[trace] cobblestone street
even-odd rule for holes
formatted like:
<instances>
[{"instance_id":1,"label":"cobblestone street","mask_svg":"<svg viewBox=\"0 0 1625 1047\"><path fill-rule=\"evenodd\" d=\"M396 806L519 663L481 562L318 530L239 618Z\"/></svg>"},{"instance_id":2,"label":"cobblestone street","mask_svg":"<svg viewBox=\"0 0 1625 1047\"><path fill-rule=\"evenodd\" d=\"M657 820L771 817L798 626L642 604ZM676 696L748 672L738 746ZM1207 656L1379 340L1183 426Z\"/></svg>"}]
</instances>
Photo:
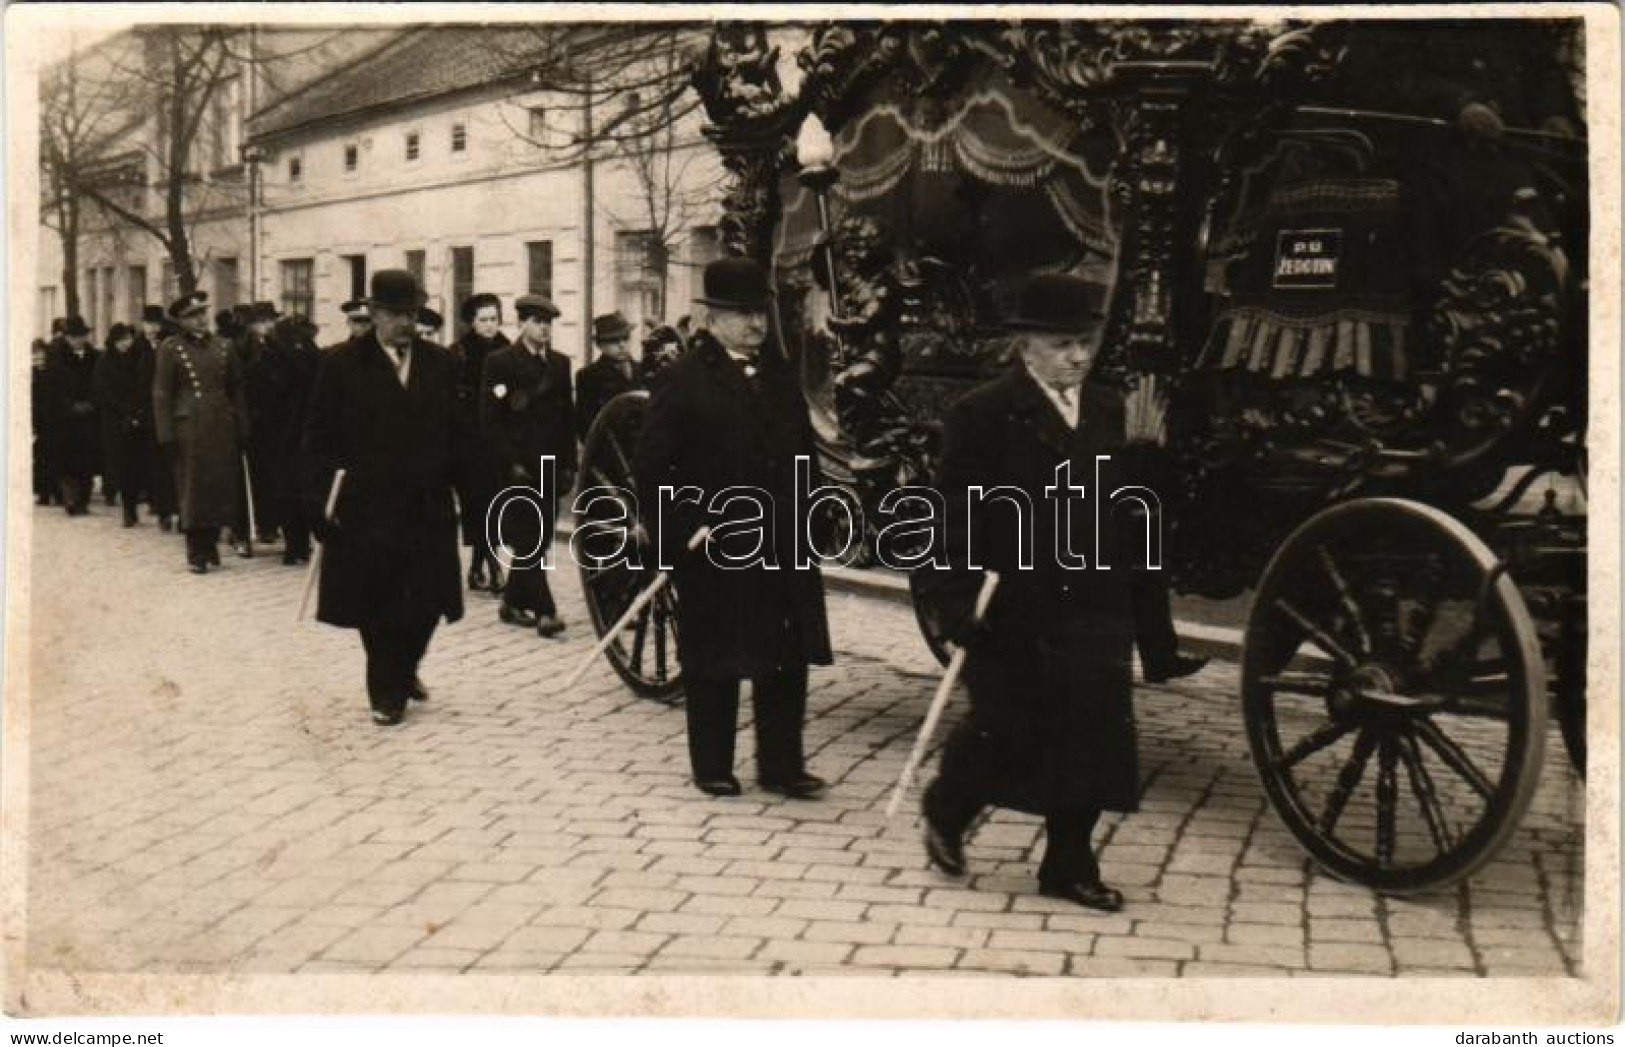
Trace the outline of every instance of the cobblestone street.
<instances>
[{"instance_id":1,"label":"cobblestone street","mask_svg":"<svg viewBox=\"0 0 1625 1047\"><path fill-rule=\"evenodd\" d=\"M1507 849L1465 886L1399 900L1341 883L1311 868L1265 803L1247 754L1234 664L1216 662L1192 681L1137 691L1144 798L1140 814L1107 817L1097 837L1106 878L1128 896L1124 913L1101 915L1035 894L1036 818L999 812L970 840L971 877L952 883L926 869L914 798L889 827L882 813L939 674L905 606L843 591L828 596L838 664L814 671L807 732L810 768L833 784L824 803L783 802L752 788L750 730L740 732L741 799L708 801L689 786L682 711L635 698L603 663L569 694L552 690L593 639L572 568L552 576L570 630L561 642L499 624L492 596L470 596L465 621L438 631L422 673L434 696L393 731L369 723L357 634L294 620L304 571L280 565L277 548L199 578L185 573L181 540L150 523L120 530L116 511L97 505L88 519L37 509L34 524L28 964L73 971L302 972L321 971L797 973L879 975L979 972L1090 976L1216 976L1300 974L1575 975L1581 958L1584 790L1551 731L1541 790Z\"/></svg>"}]
</instances>

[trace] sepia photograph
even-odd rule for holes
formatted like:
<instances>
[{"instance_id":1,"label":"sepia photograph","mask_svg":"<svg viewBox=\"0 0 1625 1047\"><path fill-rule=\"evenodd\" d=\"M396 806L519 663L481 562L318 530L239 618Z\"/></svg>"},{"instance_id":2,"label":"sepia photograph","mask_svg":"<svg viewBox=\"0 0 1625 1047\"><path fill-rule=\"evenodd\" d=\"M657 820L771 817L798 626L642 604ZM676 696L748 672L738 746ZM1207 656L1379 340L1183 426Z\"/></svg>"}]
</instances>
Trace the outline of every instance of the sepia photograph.
<instances>
[{"instance_id":1,"label":"sepia photograph","mask_svg":"<svg viewBox=\"0 0 1625 1047\"><path fill-rule=\"evenodd\" d=\"M4 1010L13 1017L297 1013L1105 1019L1612 1024L1619 997L1619 15L1611 4L1265 7L31 4L6 11L9 421L3 779Z\"/></svg>"}]
</instances>

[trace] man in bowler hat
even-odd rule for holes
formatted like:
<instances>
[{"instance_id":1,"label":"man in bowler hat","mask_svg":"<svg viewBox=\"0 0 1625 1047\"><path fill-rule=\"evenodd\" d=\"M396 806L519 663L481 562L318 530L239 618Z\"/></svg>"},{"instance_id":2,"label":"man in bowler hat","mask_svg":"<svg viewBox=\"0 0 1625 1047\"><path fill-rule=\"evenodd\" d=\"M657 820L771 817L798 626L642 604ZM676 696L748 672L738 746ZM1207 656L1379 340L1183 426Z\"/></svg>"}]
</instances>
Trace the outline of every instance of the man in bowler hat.
<instances>
[{"instance_id":1,"label":"man in bowler hat","mask_svg":"<svg viewBox=\"0 0 1625 1047\"><path fill-rule=\"evenodd\" d=\"M91 345L91 330L79 315L65 317L60 342L48 352L45 377L51 416L51 431L54 442L51 455L58 488L68 516L87 515L93 481L102 452L102 437L96 401L94 378L98 354Z\"/></svg>"},{"instance_id":2,"label":"man in bowler hat","mask_svg":"<svg viewBox=\"0 0 1625 1047\"><path fill-rule=\"evenodd\" d=\"M497 515L490 526L500 526L500 542L514 551L498 617L507 624L535 628L540 637L554 637L564 630L542 565L553 536L560 499L573 485L577 462L570 360L551 347L551 324L560 311L549 299L538 295L524 295L514 303L521 329L515 343L489 352L483 368L480 435L488 455ZM521 487L540 494L541 506L501 500L502 490ZM540 473L542 457L551 456L557 465L551 478Z\"/></svg>"},{"instance_id":3,"label":"man in bowler hat","mask_svg":"<svg viewBox=\"0 0 1625 1047\"><path fill-rule=\"evenodd\" d=\"M667 368L646 412L634 468L641 512L663 563L672 563L678 599L678 641L685 682L689 754L695 785L709 796L734 796L742 791L733 769L740 682L749 679L755 714L758 782L765 790L796 799L818 799L827 785L804 766L803 735L809 665L832 662L821 579L815 566L798 570L795 553L800 524L795 518L795 457L806 455L817 485L817 459L807 409L782 346L769 339L770 293L766 271L750 258L729 258L710 263L703 274L705 320L684 357ZM702 502L733 486L766 492L773 517L768 562L723 566L757 535L735 534L742 541L712 540L689 552L687 544L698 529L711 522ZM702 504L674 501L660 513L661 487L676 491L691 485L700 489Z\"/></svg>"},{"instance_id":4,"label":"man in bowler hat","mask_svg":"<svg viewBox=\"0 0 1625 1047\"><path fill-rule=\"evenodd\" d=\"M617 312L593 318L593 338L598 358L582 369L579 376L576 418L578 435L584 443L588 432L598 414L610 400L636 385L635 365L630 350L631 325Z\"/></svg>"},{"instance_id":5,"label":"man in bowler hat","mask_svg":"<svg viewBox=\"0 0 1625 1047\"><path fill-rule=\"evenodd\" d=\"M462 413L457 409L455 364L449 353L415 336L416 315L424 300L414 275L404 270L380 270L372 276L370 301L373 329L370 336L351 340L323 356L308 407L304 444L306 502L315 535L324 543L317 616L324 624L359 630L366 656L366 683L374 723L386 727L401 723L409 701L426 701L429 695L418 670L440 618L455 622L463 613L454 490L469 465L470 444ZM324 509L338 469L346 472L332 516Z\"/></svg>"},{"instance_id":6,"label":"man in bowler hat","mask_svg":"<svg viewBox=\"0 0 1625 1047\"><path fill-rule=\"evenodd\" d=\"M1105 289L1070 275L1035 276L1019 290L1014 316L1007 321L1019 357L1006 374L968 393L949 410L937 487L950 508L946 538L951 570L921 569L916 577L926 609L969 654L963 671L972 711L947 738L939 769L924 798L927 857L939 870L958 877L966 870L962 838L980 812L990 804L1043 816L1047 841L1038 876L1041 893L1107 912L1121 908L1122 894L1104 884L1090 838L1102 810L1134 811L1139 793L1129 657L1135 631L1128 562L1094 563L1096 549L1111 557L1115 538L1129 539L1129 529L1100 512L1103 535L1095 535L1095 508L1080 499L1063 508L1055 503L1085 485L1096 498L1096 455L1110 455L1105 491L1137 480L1127 441L1156 442L1161 422L1151 411L1126 412L1121 394L1087 382L1099 352L1105 312ZM1023 492L1031 545L1021 535L1022 515L1002 499L970 499L972 488ZM998 573L1001 582L984 617L974 622L972 610L984 568ZM1138 431L1125 431L1130 416Z\"/></svg>"}]
</instances>

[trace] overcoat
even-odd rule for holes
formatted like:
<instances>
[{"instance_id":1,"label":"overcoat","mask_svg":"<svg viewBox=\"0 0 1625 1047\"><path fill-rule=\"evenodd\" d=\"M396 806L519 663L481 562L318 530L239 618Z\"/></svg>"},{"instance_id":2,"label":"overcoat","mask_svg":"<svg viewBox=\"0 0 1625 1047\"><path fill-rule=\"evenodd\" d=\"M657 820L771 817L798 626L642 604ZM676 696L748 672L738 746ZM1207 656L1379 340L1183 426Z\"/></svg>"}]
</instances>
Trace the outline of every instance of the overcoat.
<instances>
[{"instance_id":1,"label":"overcoat","mask_svg":"<svg viewBox=\"0 0 1625 1047\"><path fill-rule=\"evenodd\" d=\"M302 492L299 463L306 405L313 385L317 363L316 349L299 345L296 339L273 337L244 354L246 397L252 438L249 442L255 464L256 508L262 523L282 524L275 518L281 507Z\"/></svg>"},{"instance_id":2,"label":"overcoat","mask_svg":"<svg viewBox=\"0 0 1625 1047\"><path fill-rule=\"evenodd\" d=\"M157 352L152 389L154 422L160 445L175 445L176 479L182 529L231 526L236 518L242 480L241 446L248 435L248 418L239 363L229 341L217 335L185 332L164 339Z\"/></svg>"},{"instance_id":3,"label":"overcoat","mask_svg":"<svg viewBox=\"0 0 1625 1047\"><path fill-rule=\"evenodd\" d=\"M64 342L52 348L48 356L46 380L51 411L52 465L58 472L70 475L93 474L99 469L102 449L100 424L95 402L94 375L99 355L95 349L87 349L83 355L77 354Z\"/></svg>"},{"instance_id":4,"label":"overcoat","mask_svg":"<svg viewBox=\"0 0 1625 1047\"><path fill-rule=\"evenodd\" d=\"M662 548L673 567L678 599L678 649L684 672L700 678L729 679L762 676L785 664L831 664L831 654L821 577L816 566L796 570L794 557L798 526L795 490L795 457L807 457L809 489L822 483L808 413L793 372L773 346L764 347L755 379L751 380L709 333L699 332L685 357L668 367L647 408L634 464L640 513L657 549ZM686 553L685 542L702 524L722 522L691 502L674 503L665 511L665 534L660 533L659 488L695 486L706 503L729 487L748 486L772 498L767 521L772 531L764 545L777 568L724 569L702 550ZM742 533L717 551L740 555L754 540ZM724 511L726 518L737 519L749 514L740 505Z\"/></svg>"},{"instance_id":5,"label":"overcoat","mask_svg":"<svg viewBox=\"0 0 1625 1047\"><path fill-rule=\"evenodd\" d=\"M345 342L323 354L309 403L304 441L305 497L312 519L321 519L336 468L347 470L334 515L340 531L325 541L316 617L326 624L357 629L366 624L411 624L430 612L452 623L463 614L454 489L469 466L470 444L464 418L457 409L455 363L449 351L414 338L407 385L401 385L394 363L374 336Z\"/></svg>"},{"instance_id":6,"label":"overcoat","mask_svg":"<svg viewBox=\"0 0 1625 1047\"><path fill-rule=\"evenodd\" d=\"M592 423L602 409L615 397L635 387L636 364L628 360L625 373L618 362L608 357L601 357L582 369L578 377L578 389L576 419L578 436L584 443Z\"/></svg>"},{"instance_id":7,"label":"overcoat","mask_svg":"<svg viewBox=\"0 0 1625 1047\"><path fill-rule=\"evenodd\" d=\"M151 394L154 360L151 352L142 353L138 345L133 344L127 351L120 352L110 347L98 361L95 372L95 384L109 472L122 490L125 484L135 483L138 488L130 494L139 494L143 470L150 458L149 445L153 438L153 402Z\"/></svg>"},{"instance_id":8,"label":"overcoat","mask_svg":"<svg viewBox=\"0 0 1625 1047\"><path fill-rule=\"evenodd\" d=\"M470 328L450 347L457 365L459 407L464 413L466 422L475 442L478 461L489 462L489 452L483 449L483 438L479 423L484 364L489 354L510 344L506 336L499 331L492 339L485 339ZM494 491L489 468L471 471L465 486L458 490L463 544L478 547L485 525L485 515Z\"/></svg>"},{"instance_id":9,"label":"overcoat","mask_svg":"<svg viewBox=\"0 0 1625 1047\"><path fill-rule=\"evenodd\" d=\"M551 498L545 524L534 511L506 511L500 521L502 542L514 550L517 565L531 565L523 559L546 545L575 475L577 459L573 420L573 394L569 359L551 348L541 357L519 342L489 352L483 369L480 438L485 456L489 499L511 485L541 489L540 458L551 454L556 462L553 481L557 488L543 493ZM525 471L524 479L513 475L515 465Z\"/></svg>"},{"instance_id":10,"label":"overcoat","mask_svg":"<svg viewBox=\"0 0 1625 1047\"><path fill-rule=\"evenodd\" d=\"M963 677L971 698L971 714L952 735L943 760L978 782L991 803L1042 815L1082 807L1134 810L1139 793L1130 668L1133 627L1128 551L1134 531L1098 500L1096 456L1113 456L1100 473L1107 492L1137 481L1135 452L1124 446L1121 398L1097 386L1084 387L1078 428L1071 430L1025 367L1017 364L1007 374L967 394L949 412L937 485L947 507L946 568L917 567L916 586L926 607L949 635L963 635L970 648ZM964 634L984 570L998 571L1001 581L980 630ZM1070 461L1070 485L1084 488L1086 498L1073 497L1069 515L1045 492L1068 481L1055 470ZM1016 488L1029 506L1022 518L996 488ZM1071 554L1083 554L1087 568L1062 566ZM1096 506L1103 533L1097 546Z\"/></svg>"}]
</instances>

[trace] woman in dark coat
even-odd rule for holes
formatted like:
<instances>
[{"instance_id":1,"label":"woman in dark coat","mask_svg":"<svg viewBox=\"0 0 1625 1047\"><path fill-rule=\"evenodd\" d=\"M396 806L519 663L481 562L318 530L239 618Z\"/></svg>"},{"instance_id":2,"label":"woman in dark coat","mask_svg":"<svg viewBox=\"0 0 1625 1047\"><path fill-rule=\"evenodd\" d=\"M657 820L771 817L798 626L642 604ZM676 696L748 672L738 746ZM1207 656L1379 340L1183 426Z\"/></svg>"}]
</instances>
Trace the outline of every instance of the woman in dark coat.
<instances>
[{"instance_id":1,"label":"woman in dark coat","mask_svg":"<svg viewBox=\"0 0 1625 1047\"><path fill-rule=\"evenodd\" d=\"M109 332L107 349L98 361L95 373L95 384L104 437L107 474L122 498L124 527L131 527L137 523L137 507L142 494L152 489L153 483L147 472L154 459L147 449L153 438L152 419L152 373L147 360L135 352L135 331L126 324L115 324Z\"/></svg>"},{"instance_id":2,"label":"woman in dark coat","mask_svg":"<svg viewBox=\"0 0 1625 1047\"><path fill-rule=\"evenodd\" d=\"M952 570L918 569L918 584L927 608L969 652L963 677L971 698L971 715L950 734L938 773L925 798L928 855L934 865L955 876L964 871L962 836L985 805L1043 815L1048 845L1038 874L1042 893L1103 910L1120 909L1122 896L1102 883L1089 838L1102 810L1133 811L1139 793L1130 678L1133 614L1128 562L1095 563L1098 549L1110 557L1129 529L1116 526L1096 541L1096 504L1081 497L1135 483L1132 456L1125 456L1122 398L1084 383L1098 349L1104 292L1073 277L1039 277L1029 283L1016 319L1021 359L1007 374L965 396L949 413L938 485L948 510L947 550ZM973 624L971 611L983 569L998 572L999 586L983 620ZM1021 514L993 489L1023 491ZM1112 455L1096 482L1098 455Z\"/></svg>"},{"instance_id":3,"label":"woman in dark coat","mask_svg":"<svg viewBox=\"0 0 1625 1047\"><path fill-rule=\"evenodd\" d=\"M458 405L477 444L481 441L478 429L483 368L488 354L511 344L500 329L502 318L501 300L496 294L480 293L469 297L461 306L461 318L468 327L450 349L456 362ZM486 515L494 490L488 476L476 472L458 492L463 545L471 548L471 562L467 577L469 590L489 589L492 593L501 593L504 583L500 569L486 539Z\"/></svg>"}]
</instances>

